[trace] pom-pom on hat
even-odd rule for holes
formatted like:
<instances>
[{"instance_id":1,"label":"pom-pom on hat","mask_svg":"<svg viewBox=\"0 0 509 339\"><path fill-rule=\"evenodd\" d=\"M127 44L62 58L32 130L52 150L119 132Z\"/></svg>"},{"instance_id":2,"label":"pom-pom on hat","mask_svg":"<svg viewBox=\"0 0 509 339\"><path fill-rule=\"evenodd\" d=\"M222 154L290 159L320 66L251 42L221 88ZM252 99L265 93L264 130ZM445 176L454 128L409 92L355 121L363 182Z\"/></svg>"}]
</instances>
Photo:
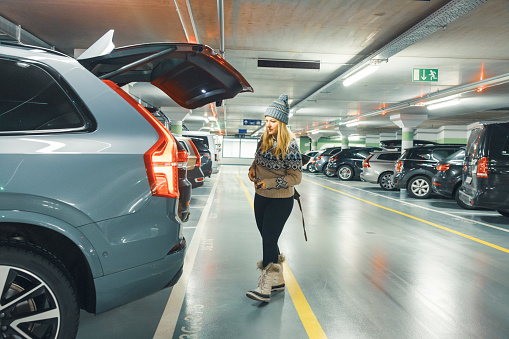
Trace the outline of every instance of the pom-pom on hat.
<instances>
[{"instance_id":1,"label":"pom-pom on hat","mask_svg":"<svg viewBox=\"0 0 509 339\"><path fill-rule=\"evenodd\" d=\"M288 94L281 94L278 99L272 102L266 110L265 116L270 116L286 124L288 124L289 119L289 115Z\"/></svg>"}]
</instances>

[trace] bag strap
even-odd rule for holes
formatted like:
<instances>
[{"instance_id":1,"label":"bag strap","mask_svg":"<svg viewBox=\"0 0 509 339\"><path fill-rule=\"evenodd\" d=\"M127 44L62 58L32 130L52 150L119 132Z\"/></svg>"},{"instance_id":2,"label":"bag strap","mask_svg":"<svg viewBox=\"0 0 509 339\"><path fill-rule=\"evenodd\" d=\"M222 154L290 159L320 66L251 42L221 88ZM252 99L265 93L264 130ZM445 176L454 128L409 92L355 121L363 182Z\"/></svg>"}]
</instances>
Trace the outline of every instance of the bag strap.
<instances>
[{"instance_id":1,"label":"bag strap","mask_svg":"<svg viewBox=\"0 0 509 339\"><path fill-rule=\"evenodd\" d=\"M305 240L307 241L307 236L305 228L305 223L302 208L300 199L300 195L294 187L294 199L297 200L299 207L301 211L302 216L303 228Z\"/></svg>"}]
</instances>

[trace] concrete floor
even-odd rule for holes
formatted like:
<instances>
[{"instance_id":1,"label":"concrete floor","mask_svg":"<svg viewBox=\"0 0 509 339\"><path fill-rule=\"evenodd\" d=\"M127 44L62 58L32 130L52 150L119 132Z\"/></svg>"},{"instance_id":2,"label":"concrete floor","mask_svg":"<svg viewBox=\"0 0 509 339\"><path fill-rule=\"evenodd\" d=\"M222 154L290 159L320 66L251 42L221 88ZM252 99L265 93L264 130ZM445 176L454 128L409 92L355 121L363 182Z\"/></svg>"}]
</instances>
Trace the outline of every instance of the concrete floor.
<instances>
[{"instance_id":1,"label":"concrete floor","mask_svg":"<svg viewBox=\"0 0 509 339\"><path fill-rule=\"evenodd\" d=\"M304 241L300 212L296 204L280 240L280 248L287 258L285 269L288 290L274 293L269 304L256 302L244 296L247 290L255 288L258 277L256 262L261 259L261 240L256 227L251 206L254 190L247 177L248 166L221 166L220 173L207 180L204 186L193 190L191 219L183 227L189 245L184 274L176 286L106 313L95 316L83 312L78 338L293 338L509 338L509 220L495 212L463 210L452 200L436 197L426 200L409 199L396 192L387 192L372 184L361 182L345 182L306 172L298 189L301 194L309 242Z\"/></svg>"}]
</instances>

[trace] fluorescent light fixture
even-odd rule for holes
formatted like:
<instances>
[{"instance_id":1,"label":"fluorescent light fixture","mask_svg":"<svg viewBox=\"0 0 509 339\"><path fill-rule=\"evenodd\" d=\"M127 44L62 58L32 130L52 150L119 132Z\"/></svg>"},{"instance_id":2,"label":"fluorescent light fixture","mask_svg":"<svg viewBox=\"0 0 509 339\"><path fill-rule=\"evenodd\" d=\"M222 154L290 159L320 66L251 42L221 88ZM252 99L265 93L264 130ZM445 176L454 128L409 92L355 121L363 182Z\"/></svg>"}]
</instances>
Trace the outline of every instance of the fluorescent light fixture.
<instances>
[{"instance_id":1,"label":"fluorescent light fixture","mask_svg":"<svg viewBox=\"0 0 509 339\"><path fill-rule=\"evenodd\" d=\"M459 95L451 95L453 96L449 96L424 102L424 105L431 105L442 102L447 101L453 100L455 99L459 99Z\"/></svg>"},{"instance_id":2,"label":"fluorescent light fixture","mask_svg":"<svg viewBox=\"0 0 509 339\"><path fill-rule=\"evenodd\" d=\"M365 77L374 72L378 69L378 65L370 65L366 67L348 77L343 81L343 85L346 87L351 85L352 84Z\"/></svg>"},{"instance_id":3,"label":"fluorescent light fixture","mask_svg":"<svg viewBox=\"0 0 509 339\"><path fill-rule=\"evenodd\" d=\"M312 134L316 134L319 133L319 130L314 130L310 133Z\"/></svg>"},{"instance_id":4,"label":"fluorescent light fixture","mask_svg":"<svg viewBox=\"0 0 509 339\"><path fill-rule=\"evenodd\" d=\"M460 103L460 99L456 99L452 100L446 101L426 106L428 110L432 110L450 106L455 105Z\"/></svg>"},{"instance_id":5,"label":"fluorescent light fixture","mask_svg":"<svg viewBox=\"0 0 509 339\"><path fill-rule=\"evenodd\" d=\"M210 116L207 118L209 122L211 122L216 121L216 117L212 116Z\"/></svg>"},{"instance_id":6,"label":"fluorescent light fixture","mask_svg":"<svg viewBox=\"0 0 509 339\"><path fill-rule=\"evenodd\" d=\"M358 125L359 123L358 121L354 121L354 122L347 123L346 126L347 127L352 127Z\"/></svg>"}]
</instances>

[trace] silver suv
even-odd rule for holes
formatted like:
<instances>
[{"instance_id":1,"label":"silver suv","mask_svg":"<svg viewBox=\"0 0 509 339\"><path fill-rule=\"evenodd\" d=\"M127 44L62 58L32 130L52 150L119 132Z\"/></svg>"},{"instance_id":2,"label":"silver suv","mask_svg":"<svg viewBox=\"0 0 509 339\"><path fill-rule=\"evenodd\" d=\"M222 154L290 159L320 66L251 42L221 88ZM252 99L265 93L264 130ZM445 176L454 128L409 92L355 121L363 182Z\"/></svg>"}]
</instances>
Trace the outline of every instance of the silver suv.
<instances>
[{"instance_id":1,"label":"silver suv","mask_svg":"<svg viewBox=\"0 0 509 339\"><path fill-rule=\"evenodd\" d=\"M382 189L387 190L394 190L395 186L393 182L394 170L395 163L401 154L399 151L383 151L381 152L375 152L364 160L362 171L360 175L361 180L364 181L379 184Z\"/></svg>"},{"instance_id":2,"label":"silver suv","mask_svg":"<svg viewBox=\"0 0 509 339\"><path fill-rule=\"evenodd\" d=\"M177 152L176 141L160 122L118 86L134 81L149 81L186 108L196 108L209 102L229 98L243 91L251 90L248 83L229 65L206 46L189 44L149 44L116 49L107 54L78 61L55 51L20 45L1 43L0 49L0 299L1 336L9 338L74 338L78 328L80 308L92 313L100 313L175 284L182 273L186 245L178 215L178 165L187 158L185 152Z\"/></svg>"}]
</instances>

